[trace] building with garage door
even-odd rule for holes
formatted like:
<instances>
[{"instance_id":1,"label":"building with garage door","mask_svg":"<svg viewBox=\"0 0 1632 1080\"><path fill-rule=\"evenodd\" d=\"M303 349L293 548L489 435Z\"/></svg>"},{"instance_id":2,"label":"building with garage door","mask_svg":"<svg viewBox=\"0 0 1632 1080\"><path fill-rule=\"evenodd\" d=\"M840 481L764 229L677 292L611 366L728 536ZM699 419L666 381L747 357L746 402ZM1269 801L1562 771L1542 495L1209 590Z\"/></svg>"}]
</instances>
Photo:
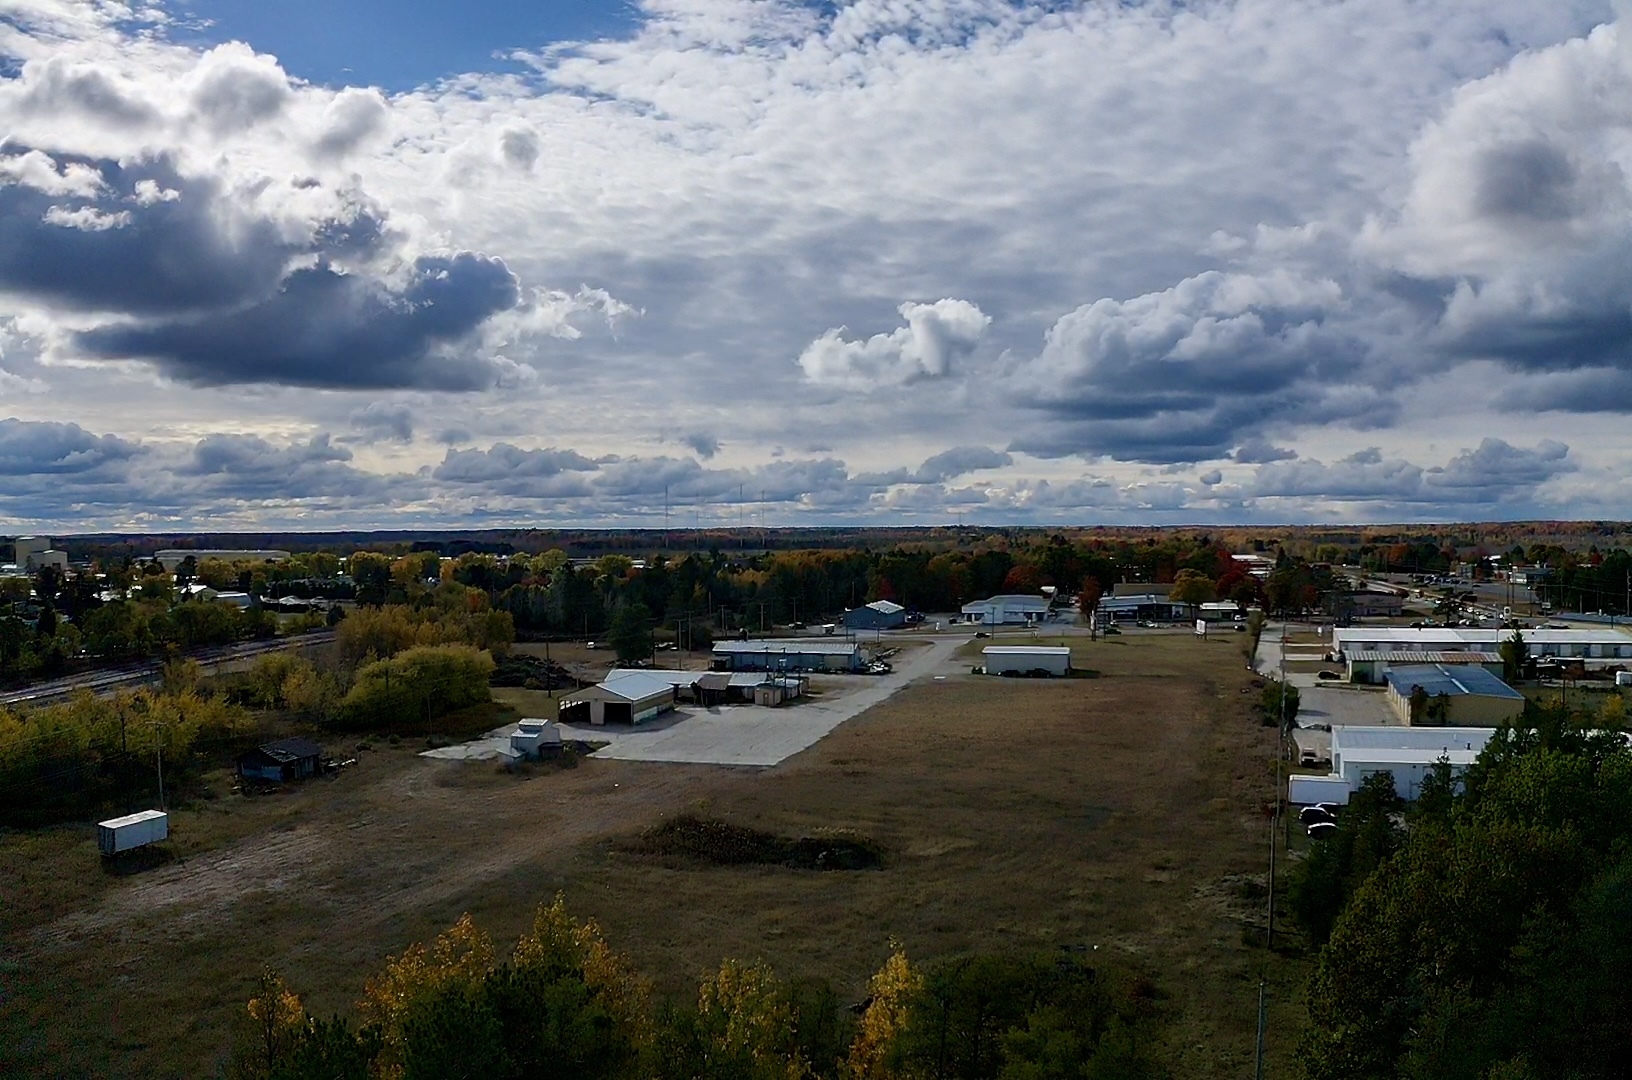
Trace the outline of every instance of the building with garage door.
<instances>
[{"instance_id":1,"label":"building with garage door","mask_svg":"<svg viewBox=\"0 0 1632 1080\"><path fill-rule=\"evenodd\" d=\"M561 721L567 723L588 723L599 726L609 723L635 725L652 719L674 708L676 700L676 686L671 681L643 672L626 672L596 685L572 692L562 698L559 713Z\"/></svg>"},{"instance_id":2,"label":"building with garage door","mask_svg":"<svg viewBox=\"0 0 1632 1080\"><path fill-rule=\"evenodd\" d=\"M1385 675L1387 701L1398 717L1407 724L1474 727L1479 726L1495 727L1522 716L1526 700L1522 694L1480 666L1432 664L1392 666ZM1442 719L1419 715L1413 721L1411 699L1418 687L1426 695L1429 709L1442 695L1449 714Z\"/></svg>"}]
</instances>

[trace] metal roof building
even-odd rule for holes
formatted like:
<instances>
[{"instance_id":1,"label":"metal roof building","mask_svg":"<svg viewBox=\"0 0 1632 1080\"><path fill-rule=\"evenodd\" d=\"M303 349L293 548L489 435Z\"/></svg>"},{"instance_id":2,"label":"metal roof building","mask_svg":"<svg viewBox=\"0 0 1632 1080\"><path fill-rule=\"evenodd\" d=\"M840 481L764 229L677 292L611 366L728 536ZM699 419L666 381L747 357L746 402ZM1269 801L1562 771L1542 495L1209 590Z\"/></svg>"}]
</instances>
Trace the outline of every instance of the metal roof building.
<instances>
[{"instance_id":1,"label":"metal roof building","mask_svg":"<svg viewBox=\"0 0 1632 1080\"><path fill-rule=\"evenodd\" d=\"M854 672L863 669L865 660L860 644L839 639L823 638L783 640L771 639L740 641L718 642L713 647L714 664L718 669L739 671L821 671Z\"/></svg>"},{"instance_id":2,"label":"metal roof building","mask_svg":"<svg viewBox=\"0 0 1632 1080\"><path fill-rule=\"evenodd\" d=\"M603 725L609 722L635 724L651 719L673 708L676 700L676 687L674 683L645 671L624 671L596 685L572 692L561 699L559 714L563 722L588 722L595 725Z\"/></svg>"},{"instance_id":3,"label":"metal roof building","mask_svg":"<svg viewBox=\"0 0 1632 1080\"><path fill-rule=\"evenodd\" d=\"M962 606L961 613L974 622L991 625L1010 624L1022 624L1041 621L1049 611L1050 603L1049 598L1039 595L1003 594Z\"/></svg>"},{"instance_id":4,"label":"metal roof building","mask_svg":"<svg viewBox=\"0 0 1632 1080\"><path fill-rule=\"evenodd\" d=\"M905 625L907 621L906 607L890 600L878 600L846 612L842 618L845 628L853 630L880 630L897 628Z\"/></svg>"},{"instance_id":5,"label":"metal roof building","mask_svg":"<svg viewBox=\"0 0 1632 1080\"><path fill-rule=\"evenodd\" d=\"M1357 726L1335 725L1332 730L1332 776L1342 778L1349 792L1356 791L1367 776L1385 772L1391 773L1397 793L1404 799L1415 799L1420 792L1422 783L1437 762L1444 758L1454 773L1462 772L1475 761L1493 732L1488 728L1456 727L1430 728Z\"/></svg>"},{"instance_id":6,"label":"metal roof building","mask_svg":"<svg viewBox=\"0 0 1632 1080\"><path fill-rule=\"evenodd\" d=\"M1392 666L1385 675L1388 701L1398 716L1407 723L1412 723L1410 698L1418 687L1433 701L1442 695L1447 699L1450 711L1443 723L1471 726L1480 725L1496 726L1522 715L1526 700L1522 694L1482 667L1474 665L1451 666L1441 664ZM1420 716L1416 723L1424 723Z\"/></svg>"},{"instance_id":7,"label":"metal roof building","mask_svg":"<svg viewBox=\"0 0 1632 1080\"><path fill-rule=\"evenodd\" d=\"M1475 651L1410 651L1356 651L1345 654L1346 676L1351 683L1377 684L1382 682L1385 674L1391 667L1403 665L1441 664L1455 666L1477 665L1494 674L1499 674L1504 667L1499 653Z\"/></svg>"}]
</instances>

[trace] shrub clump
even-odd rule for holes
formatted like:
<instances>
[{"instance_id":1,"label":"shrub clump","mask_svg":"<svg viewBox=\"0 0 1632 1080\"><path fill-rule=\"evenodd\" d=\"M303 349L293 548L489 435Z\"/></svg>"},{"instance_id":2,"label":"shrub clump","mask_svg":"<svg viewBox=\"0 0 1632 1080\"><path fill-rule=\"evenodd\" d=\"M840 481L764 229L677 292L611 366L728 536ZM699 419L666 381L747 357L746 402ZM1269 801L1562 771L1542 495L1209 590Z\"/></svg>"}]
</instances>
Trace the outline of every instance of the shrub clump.
<instances>
[{"instance_id":1,"label":"shrub clump","mask_svg":"<svg viewBox=\"0 0 1632 1080\"><path fill-rule=\"evenodd\" d=\"M763 830L685 814L647 829L621 845L622 849L635 854L686 859L717 865L781 865L799 869L855 870L880 868L883 856L878 846L866 838L850 831L788 839Z\"/></svg>"}]
</instances>

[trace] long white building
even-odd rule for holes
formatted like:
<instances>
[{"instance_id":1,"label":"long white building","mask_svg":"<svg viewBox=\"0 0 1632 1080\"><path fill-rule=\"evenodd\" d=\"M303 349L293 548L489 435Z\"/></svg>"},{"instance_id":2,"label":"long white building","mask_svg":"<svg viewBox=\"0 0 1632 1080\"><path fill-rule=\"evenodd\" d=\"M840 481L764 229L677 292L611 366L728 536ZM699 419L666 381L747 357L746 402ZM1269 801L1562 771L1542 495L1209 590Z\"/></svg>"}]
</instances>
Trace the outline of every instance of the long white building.
<instances>
[{"instance_id":1,"label":"long white building","mask_svg":"<svg viewBox=\"0 0 1632 1080\"><path fill-rule=\"evenodd\" d=\"M1336 628L1333 632L1333 648L1340 658L1356 653L1407 652L1498 652L1502 644L1520 632L1531 656L1543 656L1597 659L1632 659L1632 634L1623 628L1607 626L1587 628L1516 630L1503 628L1356 626Z\"/></svg>"},{"instance_id":2,"label":"long white building","mask_svg":"<svg viewBox=\"0 0 1632 1080\"><path fill-rule=\"evenodd\" d=\"M1288 800L1296 805L1325 801L1344 804L1371 774L1390 773L1396 791L1403 799L1414 800L1420 793L1423 782L1440 759L1448 763L1454 776L1460 774L1473 764L1494 732L1490 728L1375 726L1334 725L1331 734L1332 767L1329 776L1298 775L1289 778Z\"/></svg>"},{"instance_id":3,"label":"long white building","mask_svg":"<svg viewBox=\"0 0 1632 1080\"><path fill-rule=\"evenodd\" d=\"M964 605L960 611L969 621L986 625L1027 624L1042 621L1049 611L1050 601L1046 596L1034 595L1005 594Z\"/></svg>"}]
</instances>

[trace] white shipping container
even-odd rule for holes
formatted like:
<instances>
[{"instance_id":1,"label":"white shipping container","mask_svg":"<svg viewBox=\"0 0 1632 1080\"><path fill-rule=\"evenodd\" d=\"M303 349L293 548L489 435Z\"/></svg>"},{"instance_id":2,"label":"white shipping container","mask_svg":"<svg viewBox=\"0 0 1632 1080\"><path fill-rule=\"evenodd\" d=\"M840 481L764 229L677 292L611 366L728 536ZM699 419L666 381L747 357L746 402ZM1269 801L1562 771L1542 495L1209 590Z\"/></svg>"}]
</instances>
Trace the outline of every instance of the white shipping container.
<instances>
[{"instance_id":1,"label":"white shipping container","mask_svg":"<svg viewBox=\"0 0 1632 1080\"><path fill-rule=\"evenodd\" d=\"M1632 672L1623 671L1615 673L1615 685L1620 686L1632 686Z\"/></svg>"},{"instance_id":2,"label":"white shipping container","mask_svg":"<svg viewBox=\"0 0 1632 1080\"><path fill-rule=\"evenodd\" d=\"M98 845L102 855L109 856L168 839L168 815L162 811L150 810L98 823Z\"/></svg>"}]
</instances>

